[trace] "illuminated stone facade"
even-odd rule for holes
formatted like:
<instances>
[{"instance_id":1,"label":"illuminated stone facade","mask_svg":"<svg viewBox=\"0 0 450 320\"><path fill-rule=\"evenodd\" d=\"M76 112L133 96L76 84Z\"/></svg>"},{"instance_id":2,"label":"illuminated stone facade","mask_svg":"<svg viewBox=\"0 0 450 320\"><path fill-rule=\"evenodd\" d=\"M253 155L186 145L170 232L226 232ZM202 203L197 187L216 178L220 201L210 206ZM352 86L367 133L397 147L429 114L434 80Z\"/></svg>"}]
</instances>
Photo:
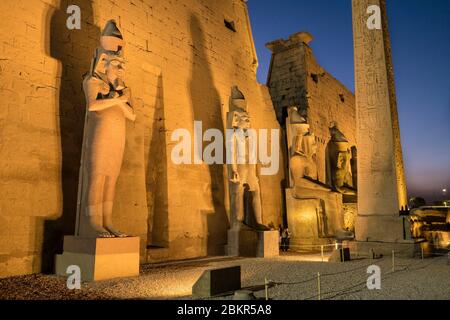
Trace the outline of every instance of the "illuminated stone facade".
<instances>
[{"instance_id":1,"label":"illuminated stone facade","mask_svg":"<svg viewBox=\"0 0 450 320\"><path fill-rule=\"evenodd\" d=\"M224 253L229 225L229 210L227 173L225 165L174 165L169 155L176 142L170 142L174 129L185 128L192 132L194 120L202 121L204 130L211 128L225 129L231 85L238 85L248 99L248 109L254 128L279 129L267 88L256 81L257 60L250 27L246 3L241 0L214 1L104 0L55 0L35 1L21 0L0 2L0 97L4 103L0 111L0 260L0 277L44 271L51 272L55 253L61 253L63 235L74 235L77 198L77 191L85 108L82 86L83 75L89 71L93 51L98 44L100 30L108 19L115 19L126 40L127 85L132 88L137 122L127 124L127 137L123 163L116 191L113 218L118 230L141 238L141 262L184 259ZM281 184L284 174L282 166L277 175L260 177L264 224L280 225L283 210ZM67 7L71 4L81 7L81 30L66 29Z\"/></svg>"},{"instance_id":2,"label":"illuminated stone facade","mask_svg":"<svg viewBox=\"0 0 450 320\"><path fill-rule=\"evenodd\" d=\"M281 167L276 175L259 176L263 224L277 228L283 221L287 205L308 212L296 233L305 234L309 244L328 242L332 239L346 236L345 229L353 230L353 219L357 211L354 196L333 190L329 151L333 128L338 128L348 145L350 179L345 180L367 196L374 186L380 198L365 197L358 210L360 214L393 216L406 201L390 52L385 13L383 30L370 34L363 30L363 10L368 1L353 1L354 11L357 104L362 106L357 120L354 95L318 64L308 44L313 39L308 33L298 33L285 40L277 40L268 45L273 54L267 87L256 81L258 63L245 0L193 0L173 1L151 0L19 0L0 2L0 97L3 103L0 112L0 277L41 272L52 272L55 255L62 252L63 236L75 234L78 183L86 105L81 83L90 66L93 50L97 47L101 29L110 18L116 21L127 43L124 54L127 67L127 85L132 88L136 122L127 124L124 158L117 184L113 213L114 225L124 233L140 237L140 262L156 262L225 254L230 223L230 203L227 168L221 164L174 164L170 153L177 143L170 138L175 130L185 128L193 135L195 121L202 121L203 131L212 128L224 131L229 110L230 87L238 86L245 96L253 129L281 129L279 162ZM307 138L317 149L307 154L315 163L317 174L312 188L294 187L290 173L286 121L289 107L296 107L314 135ZM69 30L66 26L68 5L81 7L81 30ZM366 81L372 73L361 66L367 61L378 65L372 72L379 72L379 89ZM371 96L366 90L374 90L375 104L384 111L376 116L370 115L369 101L363 100ZM380 224L373 230L395 234ZM372 202L384 203L382 210L373 210ZM309 191L312 199L296 200L307 195ZM369 130L376 123L378 130Z\"/></svg>"},{"instance_id":3,"label":"illuminated stone facade","mask_svg":"<svg viewBox=\"0 0 450 320\"><path fill-rule=\"evenodd\" d=\"M267 46L272 52L271 64L267 82L273 102L278 121L285 131L286 153L290 155L286 164L286 169L291 171L286 184L286 208L287 222L292 233L292 241L294 245L303 246L325 244L345 235L344 229L353 230L353 223L356 212L356 200L355 191L350 195L344 195L332 185L333 159L331 151L336 137L332 128L339 128L339 135L346 138L345 147L349 152L348 171L352 188L356 189L356 136L355 101L353 93L330 74L317 62L309 45L313 38L308 32L299 32L286 39L281 39L268 43ZM296 126L307 126L307 130L314 138L314 155L310 161L316 166L317 173L313 177L310 173L307 180L302 178L295 168L298 157L293 157L294 141Z\"/></svg>"}]
</instances>

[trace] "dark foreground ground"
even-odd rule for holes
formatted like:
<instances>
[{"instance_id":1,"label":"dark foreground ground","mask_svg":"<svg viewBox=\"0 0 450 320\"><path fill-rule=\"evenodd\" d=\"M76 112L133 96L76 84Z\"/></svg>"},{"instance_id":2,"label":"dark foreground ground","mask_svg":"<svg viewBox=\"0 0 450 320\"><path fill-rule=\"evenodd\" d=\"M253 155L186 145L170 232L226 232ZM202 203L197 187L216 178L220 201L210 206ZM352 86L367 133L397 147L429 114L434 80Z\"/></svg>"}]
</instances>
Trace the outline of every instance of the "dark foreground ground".
<instances>
[{"instance_id":1,"label":"dark foreground ground","mask_svg":"<svg viewBox=\"0 0 450 320\"><path fill-rule=\"evenodd\" d=\"M265 297L263 288L265 277L275 283L269 290L269 298L274 299L317 299L317 273L321 272L321 299L361 299L365 300L390 299L419 299L450 300L450 267L445 256L425 259L395 259L395 272L392 271L392 262L390 258L375 260L363 259L342 263L331 263L316 261L303 261L316 259L310 259L293 254L288 254L276 258L264 259L257 258L225 259L212 259L161 265L143 265L139 277L110 280L93 283L83 283L81 290L69 290L66 286L66 280L52 275L31 275L0 279L0 299L80 299L84 300L105 299L192 299L191 294L192 286L204 270L208 269L240 265L242 272L242 286L253 288L256 297ZM378 265L381 269L381 290L368 290L366 284L368 278L367 269L371 265ZM231 296L226 296L219 299L231 299Z\"/></svg>"}]
</instances>

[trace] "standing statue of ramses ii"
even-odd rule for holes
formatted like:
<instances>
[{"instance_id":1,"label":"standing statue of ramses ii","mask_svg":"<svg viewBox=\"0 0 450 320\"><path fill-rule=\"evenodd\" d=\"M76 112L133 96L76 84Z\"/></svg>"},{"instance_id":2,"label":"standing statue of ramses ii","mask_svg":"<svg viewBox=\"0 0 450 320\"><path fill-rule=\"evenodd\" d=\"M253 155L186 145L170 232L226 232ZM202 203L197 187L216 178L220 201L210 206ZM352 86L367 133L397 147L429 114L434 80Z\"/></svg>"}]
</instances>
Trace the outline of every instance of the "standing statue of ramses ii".
<instances>
[{"instance_id":1,"label":"standing statue of ramses ii","mask_svg":"<svg viewBox=\"0 0 450 320\"><path fill-rule=\"evenodd\" d=\"M123 57L124 39L114 20L109 20L101 35L100 44L94 55L90 71L83 81L83 88L85 93L87 105L78 196L76 235L82 237L125 237L126 235L113 227L112 216L116 182L120 172L123 158L126 136L126 119L135 121L135 114L131 102L131 93L124 81L125 62Z\"/></svg>"}]
</instances>

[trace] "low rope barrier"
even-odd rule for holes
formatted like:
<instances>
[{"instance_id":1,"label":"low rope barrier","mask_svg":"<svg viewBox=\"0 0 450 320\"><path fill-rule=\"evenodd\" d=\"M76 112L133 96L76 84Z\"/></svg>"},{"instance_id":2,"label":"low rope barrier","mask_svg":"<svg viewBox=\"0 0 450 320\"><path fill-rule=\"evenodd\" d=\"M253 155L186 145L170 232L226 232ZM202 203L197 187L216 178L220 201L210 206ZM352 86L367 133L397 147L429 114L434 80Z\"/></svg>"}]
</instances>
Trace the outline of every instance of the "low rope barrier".
<instances>
[{"instance_id":1,"label":"low rope barrier","mask_svg":"<svg viewBox=\"0 0 450 320\"><path fill-rule=\"evenodd\" d=\"M343 275L344 274L353 273L360 270L365 269L374 264L379 265L391 261L392 263L392 267L391 271L384 272L381 276L381 280L386 280L399 273L418 270L425 269L437 262L441 262L443 257L447 257L450 253L425 253L426 256L432 256L436 258L424 259L424 254L422 254L422 259L406 264L395 264L396 255L406 252L412 252L410 248L393 251L393 256L386 255L379 258L369 258L371 262L348 270L330 273L321 273L317 272L316 275L301 281L279 281L269 280L266 276L264 285L257 285L252 287L259 288L252 291L255 292L265 290L265 299L269 300L269 290L278 286L288 285L300 285L312 282L317 281L317 285L318 293L302 299L303 300L319 299L320 300L328 300L347 295L360 292L366 288L367 284L367 274L364 274L364 279L354 284L344 288L322 292L321 279ZM209 299L233 295L231 292L204 299ZM327 245L314 245L319 247L328 246L336 247L336 244L331 244ZM388 268L388 266L383 266L383 268ZM342 245L341 249L345 247Z\"/></svg>"},{"instance_id":2,"label":"low rope barrier","mask_svg":"<svg viewBox=\"0 0 450 320\"><path fill-rule=\"evenodd\" d=\"M348 270L331 273L318 273L318 276L315 276L302 281L290 282L277 281L269 280L269 283L274 287L282 285L298 285L319 280L318 287L318 293L314 295L303 298L303 300L319 299L320 300L326 299L327 300L354 293L360 292L366 288L367 282L367 278L350 286L340 289L336 289L329 291L321 292L321 288L320 279L322 278L336 276L354 272L362 269L366 269L374 263L373 259L370 263ZM395 264L395 268L390 271L383 273L380 280L386 280L399 273L404 272L425 269L437 262L441 262L442 257L449 255L447 254L433 253L433 255L438 257L431 260L420 259L419 261L414 261L408 264ZM388 256L384 256L381 258L376 260L377 265L389 261ZM411 251L410 249L404 249L402 250L394 251L395 254ZM396 260L390 259L393 263ZM335 295L328 296L333 293Z\"/></svg>"}]
</instances>

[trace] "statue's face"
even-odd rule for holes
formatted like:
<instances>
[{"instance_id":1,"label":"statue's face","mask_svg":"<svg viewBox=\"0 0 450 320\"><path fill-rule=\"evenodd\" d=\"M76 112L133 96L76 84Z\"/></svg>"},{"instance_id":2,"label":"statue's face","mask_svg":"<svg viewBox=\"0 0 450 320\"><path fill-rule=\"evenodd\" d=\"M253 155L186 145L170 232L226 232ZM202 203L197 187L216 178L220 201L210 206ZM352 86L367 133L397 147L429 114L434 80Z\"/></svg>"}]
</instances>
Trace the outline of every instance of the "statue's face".
<instances>
[{"instance_id":1,"label":"statue's face","mask_svg":"<svg viewBox=\"0 0 450 320\"><path fill-rule=\"evenodd\" d=\"M299 124L295 125L296 134L300 136L304 136L308 134L310 132L310 128L309 124L305 124L307 123L303 124Z\"/></svg>"},{"instance_id":2,"label":"statue's face","mask_svg":"<svg viewBox=\"0 0 450 320\"><path fill-rule=\"evenodd\" d=\"M234 116L235 117L234 120L236 124L237 128L243 129L243 130L252 128L251 127L250 118L247 113L238 113L236 112Z\"/></svg>"},{"instance_id":3,"label":"statue's face","mask_svg":"<svg viewBox=\"0 0 450 320\"><path fill-rule=\"evenodd\" d=\"M347 167L348 161L348 153L344 152L339 152L337 162L337 168L341 169L345 169Z\"/></svg>"},{"instance_id":4,"label":"statue's face","mask_svg":"<svg viewBox=\"0 0 450 320\"><path fill-rule=\"evenodd\" d=\"M315 158L317 151L317 145L314 134L308 133L303 137L308 146L307 149L308 156L309 156L315 160Z\"/></svg>"},{"instance_id":5,"label":"statue's face","mask_svg":"<svg viewBox=\"0 0 450 320\"><path fill-rule=\"evenodd\" d=\"M110 60L107 66L106 70L106 74L107 78L110 83L114 83L118 79L123 79L125 71L125 64L123 59L118 57Z\"/></svg>"}]
</instances>

